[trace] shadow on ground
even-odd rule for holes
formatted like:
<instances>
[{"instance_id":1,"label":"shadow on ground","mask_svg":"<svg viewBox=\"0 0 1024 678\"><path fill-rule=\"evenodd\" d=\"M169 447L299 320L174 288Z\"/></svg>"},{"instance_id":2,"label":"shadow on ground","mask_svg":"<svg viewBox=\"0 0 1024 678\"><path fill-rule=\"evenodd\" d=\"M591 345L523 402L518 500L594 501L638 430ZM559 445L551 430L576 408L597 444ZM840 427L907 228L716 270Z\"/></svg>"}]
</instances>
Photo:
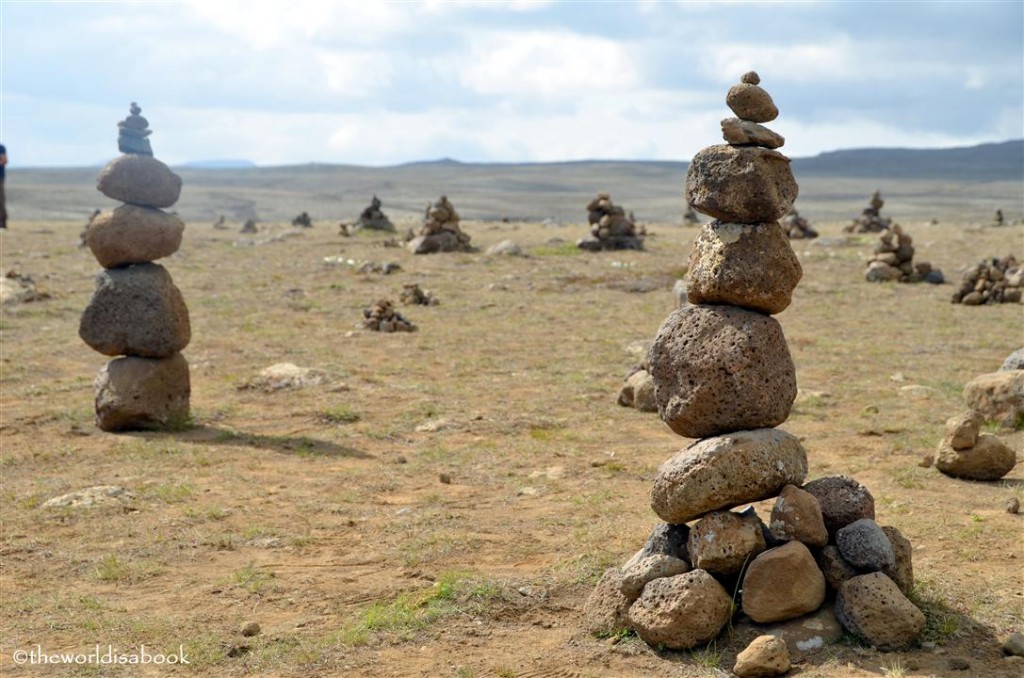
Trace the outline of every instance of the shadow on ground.
<instances>
[{"instance_id":1,"label":"shadow on ground","mask_svg":"<svg viewBox=\"0 0 1024 678\"><path fill-rule=\"evenodd\" d=\"M198 425L179 432L132 432L124 434L149 439L172 438L181 442L200 444L247 447L272 450L278 453L298 456L339 457L365 459L373 458L373 455L357 449L302 435L265 435L206 425Z\"/></svg>"}]
</instances>

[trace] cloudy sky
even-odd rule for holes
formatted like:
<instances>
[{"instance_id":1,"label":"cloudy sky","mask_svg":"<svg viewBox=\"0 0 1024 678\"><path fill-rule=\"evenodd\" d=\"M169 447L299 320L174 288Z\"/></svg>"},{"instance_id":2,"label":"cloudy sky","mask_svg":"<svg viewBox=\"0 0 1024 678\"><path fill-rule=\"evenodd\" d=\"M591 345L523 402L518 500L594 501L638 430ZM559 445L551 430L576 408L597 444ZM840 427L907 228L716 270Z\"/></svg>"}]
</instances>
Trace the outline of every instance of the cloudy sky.
<instances>
[{"instance_id":1,"label":"cloudy sky","mask_svg":"<svg viewBox=\"0 0 1024 678\"><path fill-rule=\"evenodd\" d=\"M950 147L1024 137L1024 2L614 2L476 1L180 0L173 2L60 2L0 0L0 137L14 163L29 166L92 165L116 155L116 123L135 99L151 124L156 155L170 164L207 159L244 158L265 166L319 162L380 166L447 156L464 161L544 161L599 158L683 160L720 139L719 120L729 115L723 95L745 70L756 69L782 112L770 126L787 138L787 153L797 158L835 149L867 147Z\"/></svg>"}]
</instances>

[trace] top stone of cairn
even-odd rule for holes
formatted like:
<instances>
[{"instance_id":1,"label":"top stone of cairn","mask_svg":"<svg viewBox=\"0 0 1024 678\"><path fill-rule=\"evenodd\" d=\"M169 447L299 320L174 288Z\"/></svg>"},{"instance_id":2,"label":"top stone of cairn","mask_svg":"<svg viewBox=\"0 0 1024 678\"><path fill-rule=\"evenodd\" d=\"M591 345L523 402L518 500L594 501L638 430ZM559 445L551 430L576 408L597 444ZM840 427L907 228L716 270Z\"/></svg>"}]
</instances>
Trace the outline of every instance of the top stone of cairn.
<instances>
[{"instance_id":1,"label":"top stone of cairn","mask_svg":"<svg viewBox=\"0 0 1024 678\"><path fill-rule=\"evenodd\" d=\"M148 128L148 121L140 115L141 109L135 101L130 103L130 114L125 120L118 122L119 133L118 138L118 147L121 152L142 155L152 156L153 154L148 136L152 133Z\"/></svg>"},{"instance_id":2,"label":"top stone of cairn","mask_svg":"<svg viewBox=\"0 0 1024 678\"><path fill-rule=\"evenodd\" d=\"M770 122L778 116L779 112L768 92L758 86L760 79L756 72L751 71L741 76L741 83L730 88L726 97L726 102L729 107L740 119L758 123Z\"/></svg>"}]
</instances>

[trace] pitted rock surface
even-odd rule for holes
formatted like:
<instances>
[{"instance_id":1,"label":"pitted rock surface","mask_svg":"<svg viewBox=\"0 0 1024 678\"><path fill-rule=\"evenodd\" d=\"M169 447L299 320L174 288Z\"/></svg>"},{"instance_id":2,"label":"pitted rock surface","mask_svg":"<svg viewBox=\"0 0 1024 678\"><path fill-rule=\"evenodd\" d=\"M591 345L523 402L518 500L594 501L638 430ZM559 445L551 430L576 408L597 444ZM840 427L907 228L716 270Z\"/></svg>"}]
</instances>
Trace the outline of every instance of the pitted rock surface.
<instances>
[{"instance_id":1,"label":"pitted rock surface","mask_svg":"<svg viewBox=\"0 0 1024 678\"><path fill-rule=\"evenodd\" d=\"M920 634L926 623L925 616L899 589L895 582L880 571L852 578L844 583L838 593L835 607L836 615L843 627L867 643L883 651L897 650L909 647Z\"/></svg>"},{"instance_id":2,"label":"pitted rock surface","mask_svg":"<svg viewBox=\"0 0 1024 678\"><path fill-rule=\"evenodd\" d=\"M875 519L874 501L872 496L866 488L854 479L844 476L827 476L810 482L802 488L816 497L821 508L825 525L831 537L842 527L863 518Z\"/></svg>"},{"instance_id":3,"label":"pitted rock surface","mask_svg":"<svg viewBox=\"0 0 1024 678\"><path fill-rule=\"evenodd\" d=\"M977 480L996 480L1002 478L1012 470L1016 464L1016 453L997 436L987 433L980 433L974 446L966 449L956 450L946 441L940 443L936 456L935 465L943 473L953 477Z\"/></svg>"},{"instance_id":4,"label":"pitted rock surface","mask_svg":"<svg viewBox=\"0 0 1024 678\"><path fill-rule=\"evenodd\" d=\"M778 116L779 112L768 92L755 83L743 82L730 88L726 97L726 102L729 107L739 118L757 123L763 123L772 121Z\"/></svg>"},{"instance_id":5,"label":"pitted rock surface","mask_svg":"<svg viewBox=\"0 0 1024 678\"><path fill-rule=\"evenodd\" d=\"M127 355L154 358L169 357L185 348L190 340L189 314L180 292L165 269L157 264L147 263L121 268L105 270L96 276L97 288L80 320L79 335L94 350L109 356Z\"/></svg>"},{"instance_id":6,"label":"pitted rock surface","mask_svg":"<svg viewBox=\"0 0 1024 678\"><path fill-rule=\"evenodd\" d=\"M690 521L712 511L729 508L774 496L787 484L800 484L807 473L806 452L796 437L778 429L761 429L731 433L699 441L684 449L662 464L651 490L651 508L666 522L676 524Z\"/></svg>"},{"instance_id":7,"label":"pitted rock surface","mask_svg":"<svg viewBox=\"0 0 1024 678\"><path fill-rule=\"evenodd\" d=\"M150 156L133 154L125 154L111 161L99 174L97 186L98 190L109 198L138 206L162 208L169 207L176 203L180 195L182 180L162 162Z\"/></svg>"},{"instance_id":8,"label":"pitted rock surface","mask_svg":"<svg viewBox=\"0 0 1024 678\"><path fill-rule=\"evenodd\" d=\"M677 524L659 523L652 530L645 545L623 566L623 570L642 559L654 555L666 555L690 562L687 545L690 528L685 524Z\"/></svg>"},{"instance_id":9,"label":"pitted rock surface","mask_svg":"<svg viewBox=\"0 0 1024 678\"><path fill-rule=\"evenodd\" d=\"M797 540L810 546L823 547L828 543L828 533L825 527L820 505L813 495L793 485L787 485L777 498L771 514L770 527L773 536L780 540L786 541Z\"/></svg>"},{"instance_id":10,"label":"pitted rock surface","mask_svg":"<svg viewBox=\"0 0 1024 678\"><path fill-rule=\"evenodd\" d=\"M694 567L716 574L731 574L739 572L748 559L765 550L766 546L763 531L763 524L755 513L739 514L727 511L715 511L704 516L691 529L688 544L688 548Z\"/></svg>"},{"instance_id":11,"label":"pitted rock surface","mask_svg":"<svg viewBox=\"0 0 1024 678\"><path fill-rule=\"evenodd\" d=\"M890 541L895 557L895 566L883 568L882 572L891 578L905 595L909 595L914 586L914 580L912 560L912 546L909 540L905 538L897 528L890 526L883 526L882 530Z\"/></svg>"},{"instance_id":12,"label":"pitted rock surface","mask_svg":"<svg viewBox=\"0 0 1024 678\"><path fill-rule=\"evenodd\" d=\"M646 585L653 580L685 573L691 570L690 564L676 557L660 554L648 556L630 564L621 570L622 576L620 589L627 598L634 600L639 597Z\"/></svg>"},{"instance_id":13,"label":"pitted rock surface","mask_svg":"<svg viewBox=\"0 0 1024 678\"><path fill-rule=\"evenodd\" d=\"M837 546L829 545L824 547L818 555L817 562L830 590L837 591L845 581L859 574L853 566L844 560Z\"/></svg>"},{"instance_id":14,"label":"pitted rock surface","mask_svg":"<svg viewBox=\"0 0 1024 678\"><path fill-rule=\"evenodd\" d=\"M764 126L754 122L733 117L721 120L721 127L725 141L731 145L755 145L774 149L784 146L785 138Z\"/></svg>"},{"instance_id":15,"label":"pitted rock surface","mask_svg":"<svg viewBox=\"0 0 1024 678\"><path fill-rule=\"evenodd\" d=\"M116 431L154 429L183 424L189 416L190 376L188 363L179 352L170 357L159 359L132 357L122 357L111 361L102 368L95 382L95 406L97 426L104 431L112 432Z\"/></svg>"},{"instance_id":16,"label":"pitted rock surface","mask_svg":"<svg viewBox=\"0 0 1024 678\"><path fill-rule=\"evenodd\" d=\"M690 251L687 279L687 298L691 304L723 304L742 307L770 314L779 313L790 305L792 292L802 277L802 268L778 222L742 224L713 221L703 226Z\"/></svg>"},{"instance_id":17,"label":"pitted rock surface","mask_svg":"<svg viewBox=\"0 0 1024 678\"><path fill-rule=\"evenodd\" d=\"M888 537L874 520L865 518L856 521L838 530L836 534L836 544L844 560L857 569L863 571L880 571L886 568L894 568L896 563L894 550Z\"/></svg>"},{"instance_id":18,"label":"pitted rock surface","mask_svg":"<svg viewBox=\"0 0 1024 678\"><path fill-rule=\"evenodd\" d=\"M660 417L679 435L694 438L705 438L726 432L775 427L787 420L797 391L795 369L781 327L777 321L760 313L730 306L689 306L670 313L660 328L649 352L648 362L654 378Z\"/></svg>"},{"instance_id":19,"label":"pitted rock surface","mask_svg":"<svg viewBox=\"0 0 1024 678\"><path fill-rule=\"evenodd\" d=\"M761 623L781 621L798 617L818 609L825 597L825 579L808 548L804 544L794 541L764 552L755 558L749 565L742 582L743 596L742 609L753 621Z\"/></svg>"},{"instance_id":20,"label":"pitted rock surface","mask_svg":"<svg viewBox=\"0 0 1024 678\"><path fill-rule=\"evenodd\" d=\"M791 207L798 195L799 190L791 170L789 158L775 150L752 146L714 145L703 149L695 155L688 170L685 192L686 201L699 211L723 222L742 223L777 222Z\"/></svg>"},{"instance_id":21,"label":"pitted rock surface","mask_svg":"<svg viewBox=\"0 0 1024 678\"><path fill-rule=\"evenodd\" d=\"M638 636L651 645L661 645L674 649L686 649L706 643L716 637L728 620L731 612L731 599L727 592L709 573L699 569L683 574L654 580L645 586L643 593L629 609L629 619Z\"/></svg>"},{"instance_id":22,"label":"pitted rock surface","mask_svg":"<svg viewBox=\"0 0 1024 678\"><path fill-rule=\"evenodd\" d=\"M131 264L149 262L174 254L180 247L185 224L176 215L163 212L157 209L125 204L110 212L102 213L92 220L85 231L85 242L104 269Z\"/></svg>"},{"instance_id":23,"label":"pitted rock surface","mask_svg":"<svg viewBox=\"0 0 1024 678\"><path fill-rule=\"evenodd\" d=\"M631 627L627 612L635 599L628 597L622 593L622 572L617 568L608 568L589 596L585 604L583 614L583 626L590 634L613 634Z\"/></svg>"}]
</instances>

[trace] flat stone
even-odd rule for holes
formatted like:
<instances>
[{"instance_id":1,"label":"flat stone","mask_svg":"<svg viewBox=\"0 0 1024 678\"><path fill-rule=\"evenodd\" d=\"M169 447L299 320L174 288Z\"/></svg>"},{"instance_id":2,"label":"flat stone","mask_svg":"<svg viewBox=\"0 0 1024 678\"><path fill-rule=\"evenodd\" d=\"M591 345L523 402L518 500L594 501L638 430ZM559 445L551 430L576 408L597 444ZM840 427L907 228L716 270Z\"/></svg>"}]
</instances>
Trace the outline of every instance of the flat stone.
<instances>
[{"instance_id":1,"label":"flat stone","mask_svg":"<svg viewBox=\"0 0 1024 678\"><path fill-rule=\"evenodd\" d=\"M100 485L87 488L52 498L42 504L42 508L46 509L63 508L93 508L111 505L120 505L132 499L134 495L124 487L108 485Z\"/></svg>"},{"instance_id":2,"label":"flat stone","mask_svg":"<svg viewBox=\"0 0 1024 678\"><path fill-rule=\"evenodd\" d=\"M826 588L825 580L808 548L802 543L794 541L761 553L748 566L742 582L742 610L754 621L760 623L780 621L796 618L818 609L824 600Z\"/></svg>"},{"instance_id":3,"label":"flat stone","mask_svg":"<svg viewBox=\"0 0 1024 678\"><path fill-rule=\"evenodd\" d=\"M169 357L185 348L190 340L190 327L188 310L180 292L165 269L158 264L147 263L121 268L105 270L96 276L97 288L81 318L78 335L94 350L109 356L126 355L155 358Z\"/></svg>"},{"instance_id":4,"label":"flat stone","mask_svg":"<svg viewBox=\"0 0 1024 678\"><path fill-rule=\"evenodd\" d=\"M872 496L866 488L855 480L844 476L827 476L810 482L802 488L816 497L821 508L824 522L830 536L834 536L839 529L857 520L864 518L875 519L874 501Z\"/></svg>"},{"instance_id":5,"label":"flat stone","mask_svg":"<svg viewBox=\"0 0 1024 678\"><path fill-rule=\"evenodd\" d=\"M716 574L733 574L740 571L749 558L765 550L766 544L763 532L763 524L755 513L739 514L727 511L715 511L705 515L692 528L689 535L688 548L694 567Z\"/></svg>"},{"instance_id":6,"label":"flat stone","mask_svg":"<svg viewBox=\"0 0 1024 678\"><path fill-rule=\"evenodd\" d=\"M691 248L686 282L688 301L693 304L721 304L742 307L769 314L779 313L789 306L793 290L802 277L802 268L781 226L776 222L749 224L724 223L716 220L703 225Z\"/></svg>"},{"instance_id":7,"label":"flat stone","mask_svg":"<svg viewBox=\"0 0 1024 678\"><path fill-rule=\"evenodd\" d=\"M100 192L112 199L140 206L162 208L171 207L179 198L183 181L162 162L148 155L124 154L108 163L99 175L97 187Z\"/></svg>"},{"instance_id":8,"label":"flat stone","mask_svg":"<svg viewBox=\"0 0 1024 678\"><path fill-rule=\"evenodd\" d=\"M885 568L895 568L895 554L889 539L873 519L860 519L838 530L836 536L836 544L845 561L861 571L880 571Z\"/></svg>"},{"instance_id":9,"label":"flat stone","mask_svg":"<svg viewBox=\"0 0 1024 678\"><path fill-rule=\"evenodd\" d=\"M779 429L760 429L751 431L741 431L701 440L682 450L661 465L651 490L651 507L662 519L671 524L685 523L712 511L730 508L774 496L787 484L800 484L807 473L806 452L797 438Z\"/></svg>"},{"instance_id":10,"label":"flat stone","mask_svg":"<svg viewBox=\"0 0 1024 678\"><path fill-rule=\"evenodd\" d=\"M786 642L779 637L768 635L756 637L743 651L738 654L733 670L738 678L769 678L785 674L791 667L791 661Z\"/></svg>"},{"instance_id":11,"label":"flat stone","mask_svg":"<svg viewBox=\"0 0 1024 678\"><path fill-rule=\"evenodd\" d=\"M177 428L188 420L190 408L190 376L188 362L179 353L163 359L128 357L118 358L107 363L100 371L95 382L95 406L97 426L104 431L112 432L130 430Z\"/></svg>"},{"instance_id":12,"label":"flat stone","mask_svg":"<svg viewBox=\"0 0 1024 678\"><path fill-rule=\"evenodd\" d=\"M926 624L925 616L899 589L895 582L880 571L851 578L841 586L836 599L836 616L845 629L867 643L883 651L901 650L908 647L917 639Z\"/></svg>"},{"instance_id":13,"label":"flat stone","mask_svg":"<svg viewBox=\"0 0 1024 678\"><path fill-rule=\"evenodd\" d=\"M708 572L699 569L671 577L655 579L645 586L642 594L629 609L629 618L633 628L641 639L653 646L663 646L673 649L686 649L709 642L716 637L729 619L732 606L731 598L722 586Z\"/></svg>"},{"instance_id":14,"label":"flat stone","mask_svg":"<svg viewBox=\"0 0 1024 678\"><path fill-rule=\"evenodd\" d=\"M407 244L408 250L414 254L426 254L442 252L465 251L469 251L469 246L461 241L457 235L453 232L444 230L433 234L417 236Z\"/></svg>"},{"instance_id":15,"label":"flat stone","mask_svg":"<svg viewBox=\"0 0 1024 678\"><path fill-rule=\"evenodd\" d=\"M523 256L523 250L518 244L511 240L504 240L487 248L486 254L500 256Z\"/></svg>"},{"instance_id":16,"label":"flat stone","mask_svg":"<svg viewBox=\"0 0 1024 678\"><path fill-rule=\"evenodd\" d=\"M298 366L292 363L277 363L261 370L258 375L243 384L242 388L259 390L269 392L307 388L324 384L329 380L328 375L323 371L318 369Z\"/></svg>"},{"instance_id":17,"label":"flat stone","mask_svg":"<svg viewBox=\"0 0 1024 678\"><path fill-rule=\"evenodd\" d=\"M635 599L628 597L621 592L622 574L618 568L608 568L585 602L583 613L583 625L586 631L594 635L609 635L631 628L628 612Z\"/></svg>"},{"instance_id":18,"label":"flat stone","mask_svg":"<svg viewBox=\"0 0 1024 678\"><path fill-rule=\"evenodd\" d=\"M733 117L722 120L721 124L724 140L731 145L755 145L774 149L784 146L785 138L764 126L754 122Z\"/></svg>"},{"instance_id":19,"label":"flat stone","mask_svg":"<svg viewBox=\"0 0 1024 678\"><path fill-rule=\"evenodd\" d=\"M768 92L756 84L743 82L730 88L726 97L726 102L729 107L739 118L757 123L769 122L777 117L779 112Z\"/></svg>"},{"instance_id":20,"label":"flat stone","mask_svg":"<svg viewBox=\"0 0 1024 678\"><path fill-rule=\"evenodd\" d=\"M844 633L843 629L836 618L832 605L826 603L816 611L801 617L765 627L758 627L765 633L782 638L786 643L791 656L798 656L811 654L820 650L827 645L840 639Z\"/></svg>"},{"instance_id":21,"label":"flat stone","mask_svg":"<svg viewBox=\"0 0 1024 678\"><path fill-rule=\"evenodd\" d=\"M976 444L980 430L984 420L980 413L969 410L947 420L946 425L946 436L945 441L955 450L963 450L971 448Z\"/></svg>"},{"instance_id":22,"label":"flat stone","mask_svg":"<svg viewBox=\"0 0 1024 678\"><path fill-rule=\"evenodd\" d=\"M776 427L787 419L797 391L795 370L781 326L775 319L753 311L727 306L689 306L673 311L661 326L649 352L648 363L655 382L655 393L661 418L679 435L692 438L705 438L732 431Z\"/></svg>"},{"instance_id":23,"label":"flat stone","mask_svg":"<svg viewBox=\"0 0 1024 678\"><path fill-rule=\"evenodd\" d=\"M895 564L891 567L883 567L882 572L895 582L903 594L909 596L914 587L914 578L912 560L912 546L909 540L905 538L897 528L890 526L883 526L882 530L891 543L895 557Z\"/></svg>"},{"instance_id":24,"label":"flat stone","mask_svg":"<svg viewBox=\"0 0 1024 678\"><path fill-rule=\"evenodd\" d=\"M828 532L825 527L821 509L817 499L811 494L793 485L787 485L777 498L771 514L770 529L773 536L782 541L799 541L810 546L823 547L828 543Z\"/></svg>"},{"instance_id":25,"label":"flat stone","mask_svg":"<svg viewBox=\"0 0 1024 678\"><path fill-rule=\"evenodd\" d=\"M1009 370L980 375L966 384L963 393L967 406L981 414L985 420L996 423L1007 428L1015 428L1024 424L1024 370Z\"/></svg>"},{"instance_id":26,"label":"flat stone","mask_svg":"<svg viewBox=\"0 0 1024 678\"><path fill-rule=\"evenodd\" d=\"M683 560L672 556L661 554L657 554L642 558L622 568L621 591L628 598L634 600L641 595L644 587L653 580L685 573L691 570L690 564Z\"/></svg>"},{"instance_id":27,"label":"flat stone","mask_svg":"<svg viewBox=\"0 0 1024 678\"><path fill-rule=\"evenodd\" d=\"M734 223L758 223L778 221L791 207L798 195L799 189L791 171L789 158L774 150L752 146L715 145L703 149L694 156L689 168L686 181L685 198L695 209L720 221Z\"/></svg>"},{"instance_id":28,"label":"flat stone","mask_svg":"<svg viewBox=\"0 0 1024 678\"><path fill-rule=\"evenodd\" d=\"M179 250L185 225L180 218L157 209L125 204L109 212L102 213L90 222L85 233L86 243L103 268L112 268L130 264L150 262L171 255Z\"/></svg>"},{"instance_id":29,"label":"flat stone","mask_svg":"<svg viewBox=\"0 0 1024 678\"><path fill-rule=\"evenodd\" d=\"M981 432L972 448L956 450L946 441L941 442L937 450L935 465L937 469L948 476L975 480L997 480L1008 474L1017 463L1016 453L995 435Z\"/></svg>"}]
</instances>

